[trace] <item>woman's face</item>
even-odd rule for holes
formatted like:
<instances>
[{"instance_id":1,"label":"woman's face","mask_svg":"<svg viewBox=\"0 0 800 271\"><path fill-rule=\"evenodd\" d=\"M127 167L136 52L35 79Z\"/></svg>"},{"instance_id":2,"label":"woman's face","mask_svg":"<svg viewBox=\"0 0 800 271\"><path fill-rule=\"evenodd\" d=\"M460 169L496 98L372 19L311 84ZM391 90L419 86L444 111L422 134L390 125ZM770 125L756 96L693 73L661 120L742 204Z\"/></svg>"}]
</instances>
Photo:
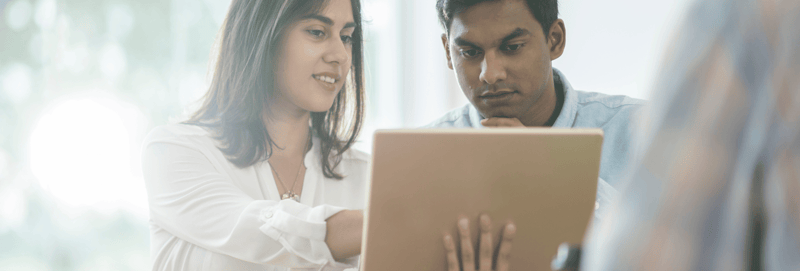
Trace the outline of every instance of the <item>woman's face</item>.
<instances>
[{"instance_id":1,"label":"woman's face","mask_svg":"<svg viewBox=\"0 0 800 271\"><path fill-rule=\"evenodd\" d=\"M285 113L323 112L329 110L332 105L334 99L343 86L351 67L352 51L352 36L356 26L354 19L350 0L331 0L321 13L304 17L288 27L276 65L276 76L277 88L272 108L281 110Z\"/></svg>"}]
</instances>

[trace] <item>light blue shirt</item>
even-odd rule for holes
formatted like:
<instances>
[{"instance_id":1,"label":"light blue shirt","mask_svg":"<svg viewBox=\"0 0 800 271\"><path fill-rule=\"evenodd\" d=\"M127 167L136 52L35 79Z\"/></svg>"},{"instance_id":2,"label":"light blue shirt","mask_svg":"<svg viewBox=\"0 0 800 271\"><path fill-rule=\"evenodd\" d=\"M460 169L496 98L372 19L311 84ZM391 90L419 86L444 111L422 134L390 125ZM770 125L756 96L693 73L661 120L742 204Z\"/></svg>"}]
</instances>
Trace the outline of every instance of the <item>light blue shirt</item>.
<instances>
[{"instance_id":1,"label":"light blue shirt","mask_svg":"<svg viewBox=\"0 0 800 271\"><path fill-rule=\"evenodd\" d=\"M620 95L615 96L574 90L563 74L554 68L554 80L561 82L565 94L562 109L553 126L555 128L601 128L604 133L601 161L598 184L597 199L595 206L595 220L601 218L610 202L615 198L617 191L616 186L620 184L633 158L634 150L632 142L636 125L634 119L644 106L644 101ZM479 123L483 118L472 104L467 104L450 112L425 127L430 128L486 128Z\"/></svg>"}]
</instances>

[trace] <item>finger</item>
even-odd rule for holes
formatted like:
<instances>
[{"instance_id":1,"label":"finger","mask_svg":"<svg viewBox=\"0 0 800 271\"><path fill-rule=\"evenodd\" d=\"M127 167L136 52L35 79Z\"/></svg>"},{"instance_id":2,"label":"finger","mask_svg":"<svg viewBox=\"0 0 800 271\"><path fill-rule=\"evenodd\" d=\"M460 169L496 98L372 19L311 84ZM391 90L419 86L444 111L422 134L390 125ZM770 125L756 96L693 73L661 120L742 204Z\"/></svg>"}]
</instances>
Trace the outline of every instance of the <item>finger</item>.
<instances>
[{"instance_id":1,"label":"finger","mask_svg":"<svg viewBox=\"0 0 800 271\"><path fill-rule=\"evenodd\" d=\"M444 239L444 243L446 251L447 265L447 271L459 271L460 266L459 266L457 254L454 242L452 236L449 234L445 234Z\"/></svg>"},{"instance_id":2,"label":"finger","mask_svg":"<svg viewBox=\"0 0 800 271\"><path fill-rule=\"evenodd\" d=\"M516 232L516 225L512 222L507 224L502 234L502 238L499 246L499 250L497 260L497 271L509 271L509 263L512 241Z\"/></svg>"},{"instance_id":3,"label":"finger","mask_svg":"<svg viewBox=\"0 0 800 271\"><path fill-rule=\"evenodd\" d=\"M461 259L462 267L464 271L474 271L475 269L474 250L471 241L471 236L469 230L469 222L467 218L462 217L459 221L458 224L461 248Z\"/></svg>"},{"instance_id":4,"label":"finger","mask_svg":"<svg viewBox=\"0 0 800 271\"><path fill-rule=\"evenodd\" d=\"M479 271L491 271L492 269L493 243L492 238L491 221L488 215L484 214L480 216L480 220L479 251Z\"/></svg>"},{"instance_id":5,"label":"finger","mask_svg":"<svg viewBox=\"0 0 800 271\"><path fill-rule=\"evenodd\" d=\"M516 118L499 118L496 117L492 118L488 118L481 121L482 126L493 127L524 127L524 125Z\"/></svg>"},{"instance_id":6,"label":"finger","mask_svg":"<svg viewBox=\"0 0 800 271\"><path fill-rule=\"evenodd\" d=\"M497 127L507 127L521 125L521 124L518 119L514 118L488 118L480 121L484 126Z\"/></svg>"}]
</instances>

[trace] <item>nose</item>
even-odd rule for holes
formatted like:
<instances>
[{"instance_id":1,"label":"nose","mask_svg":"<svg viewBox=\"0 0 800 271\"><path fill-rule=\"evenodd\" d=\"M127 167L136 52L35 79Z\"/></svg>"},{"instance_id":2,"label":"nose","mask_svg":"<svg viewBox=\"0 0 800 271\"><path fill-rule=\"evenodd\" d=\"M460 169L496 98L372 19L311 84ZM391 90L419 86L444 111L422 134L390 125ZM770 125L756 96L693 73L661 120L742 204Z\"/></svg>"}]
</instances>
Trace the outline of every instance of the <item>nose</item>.
<instances>
[{"instance_id":1,"label":"nose","mask_svg":"<svg viewBox=\"0 0 800 271\"><path fill-rule=\"evenodd\" d=\"M481 69L480 80L488 84L494 84L499 81L505 80L507 76L504 64L502 59L497 56L495 52L489 51L485 53L484 58L481 64Z\"/></svg>"},{"instance_id":2,"label":"nose","mask_svg":"<svg viewBox=\"0 0 800 271\"><path fill-rule=\"evenodd\" d=\"M328 63L345 64L349 60L350 54L349 49L341 39L337 38L333 39L333 37L328 44L326 52L323 56L323 60Z\"/></svg>"}]
</instances>

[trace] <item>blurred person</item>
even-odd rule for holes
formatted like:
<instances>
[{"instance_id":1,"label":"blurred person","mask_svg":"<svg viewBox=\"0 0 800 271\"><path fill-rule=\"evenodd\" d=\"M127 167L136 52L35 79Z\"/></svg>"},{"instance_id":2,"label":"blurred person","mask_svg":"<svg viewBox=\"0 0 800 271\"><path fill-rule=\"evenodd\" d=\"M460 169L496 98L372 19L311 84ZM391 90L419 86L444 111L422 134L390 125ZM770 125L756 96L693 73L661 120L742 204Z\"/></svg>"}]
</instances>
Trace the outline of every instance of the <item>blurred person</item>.
<instances>
[{"instance_id":1,"label":"blurred person","mask_svg":"<svg viewBox=\"0 0 800 271\"><path fill-rule=\"evenodd\" d=\"M588 235L582 262L582 270L800 270L800 50L800 2L781 0L715 0L697 2L688 14L667 54L655 93L657 101L647 121L641 159L606 219Z\"/></svg>"},{"instance_id":2,"label":"blurred person","mask_svg":"<svg viewBox=\"0 0 800 271\"><path fill-rule=\"evenodd\" d=\"M220 32L218 56L211 85L200 108L183 123L156 127L147 137L144 144L143 167L150 207L152 270L286 270L293 269L338 270L356 267L361 245L363 213L369 158L366 154L351 148L363 123L364 94L361 8L359 0L293 0L265 1L233 0Z\"/></svg>"}]
</instances>

